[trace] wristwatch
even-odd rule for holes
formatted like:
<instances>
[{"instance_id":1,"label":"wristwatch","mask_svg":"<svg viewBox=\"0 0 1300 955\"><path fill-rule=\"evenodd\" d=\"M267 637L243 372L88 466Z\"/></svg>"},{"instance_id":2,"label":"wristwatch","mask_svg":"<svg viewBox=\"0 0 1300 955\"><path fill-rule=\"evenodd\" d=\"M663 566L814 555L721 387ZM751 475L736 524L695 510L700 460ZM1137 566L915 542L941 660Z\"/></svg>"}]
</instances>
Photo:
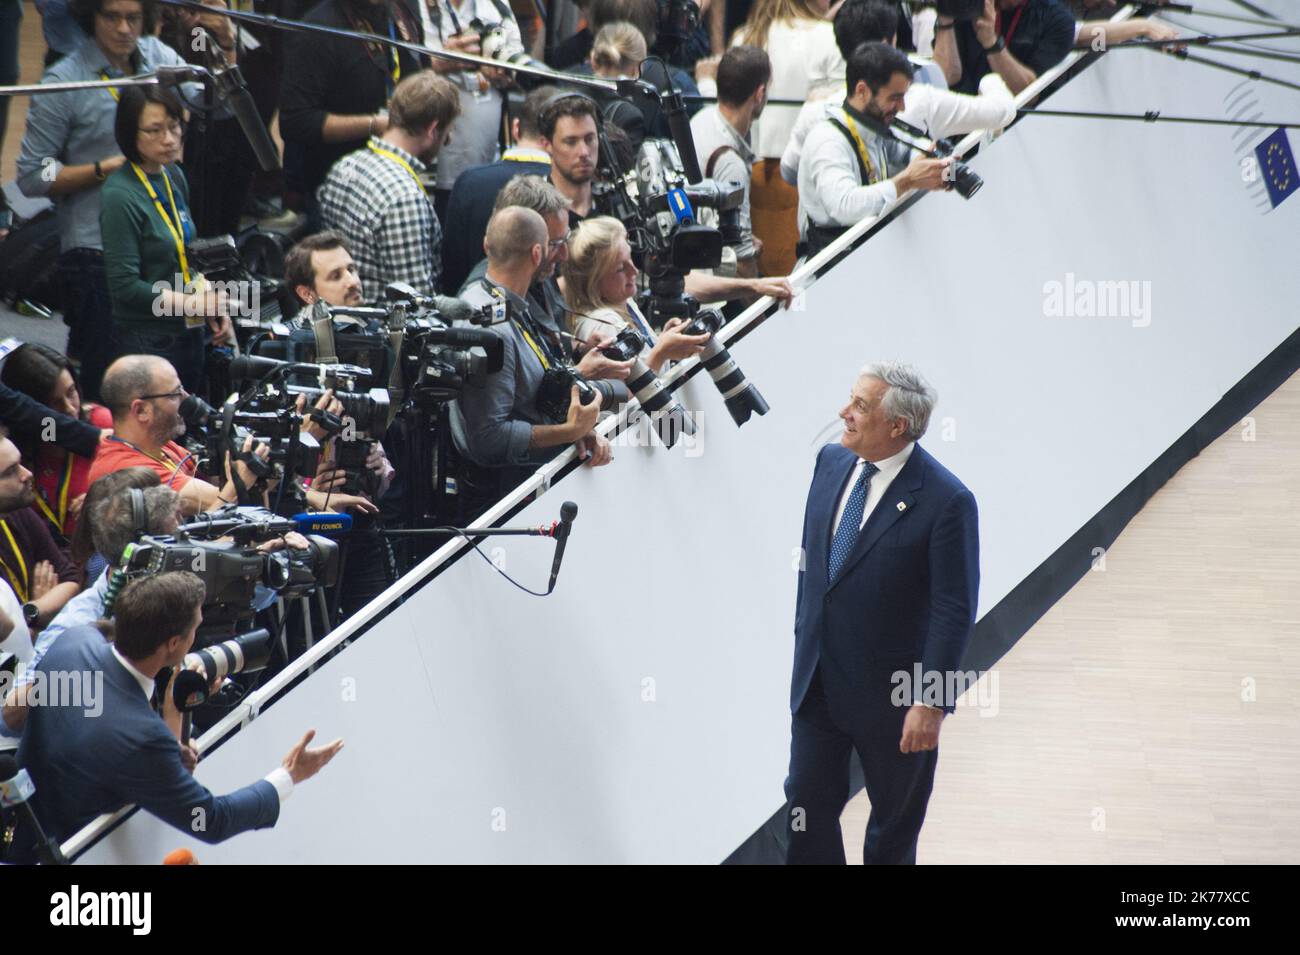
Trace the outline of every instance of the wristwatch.
<instances>
[{"instance_id":1,"label":"wristwatch","mask_svg":"<svg viewBox=\"0 0 1300 955\"><path fill-rule=\"evenodd\" d=\"M100 160L94 163L94 175L97 181L102 182L106 180L107 176L102 169Z\"/></svg>"},{"instance_id":2,"label":"wristwatch","mask_svg":"<svg viewBox=\"0 0 1300 955\"><path fill-rule=\"evenodd\" d=\"M1003 52L1006 48L1006 44L1003 37L999 36L993 45L984 49L985 54L990 56Z\"/></svg>"},{"instance_id":3,"label":"wristwatch","mask_svg":"<svg viewBox=\"0 0 1300 955\"><path fill-rule=\"evenodd\" d=\"M37 605L32 602L28 602L22 605L22 611L24 619L29 629L35 627L38 622L40 611Z\"/></svg>"}]
</instances>

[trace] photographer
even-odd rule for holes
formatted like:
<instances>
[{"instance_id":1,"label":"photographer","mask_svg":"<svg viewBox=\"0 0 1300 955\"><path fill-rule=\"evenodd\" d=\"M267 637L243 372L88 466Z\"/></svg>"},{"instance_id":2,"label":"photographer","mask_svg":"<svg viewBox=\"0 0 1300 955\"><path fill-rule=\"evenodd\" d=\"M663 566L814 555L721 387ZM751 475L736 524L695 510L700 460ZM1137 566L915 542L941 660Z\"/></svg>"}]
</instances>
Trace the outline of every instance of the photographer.
<instances>
[{"instance_id":1,"label":"photographer","mask_svg":"<svg viewBox=\"0 0 1300 955\"><path fill-rule=\"evenodd\" d=\"M1074 45L1076 30L1074 16L1057 0L984 0L983 11L977 19L957 21L941 12L935 24L934 61L941 67L952 90L969 94L976 92L981 78L990 72L1000 74L1013 95L1017 95L1043 73L1060 63Z\"/></svg>"},{"instance_id":2,"label":"photographer","mask_svg":"<svg viewBox=\"0 0 1300 955\"><path fill-rule=\"evenodd\" d=\"M504 340L503 368L483 383L470 383L452 407L452 430L459 452L482 469L503 469L487 475L466 499L487 505L541 463L553 457L563 446L574 442L591 467L610 461L609 442L591 433L599 417L601 401L598 394L587 404L581 404L578 385L571 386L567 416L562 423L549 423L537 404L546 375L560 371L562 365L548 351L526 298L530 287L543 267L548 234L543 217L529 209L511 206L494 214L489 224L485 241L489 264L484 279L467 290L463 298L474 305L500 304L507 317L490 328Z\"/></svg>"},{"instance_id":3,"label":"photographer","mask_svg":"<svg viewBox=\"0 0 1300 955\"><path fill-rule=\"evenodd\" d=\"M700 354L710 335L685 335L676 330L687 322L682 319L670 319L657 339L635 304L637 268L633 263L625 227L613 217L594 217L583 222L575 232L563 271L564 294L569 313L569 328L579 341L593 343L614 338L621 329L631 325L647 343L643 357L647 366L657 375L666 361L680 361Z\"/></svg>"},{"instance_id":4,"label":"photographer","mask_svg":"<svg viewBox=\"0 0 1300 955\"><path fill-rule=\"evenodd\" d=\"M192 455L174 440L185 432L186 426L178 408L186 394L174 368L166 360L148 355L129 355L114 361L105 376L101 395L113 416L114 432L102 445L89 475L92 484L102 476L121 468L143 466L155 471L164 482L179 493L188 514L211 510L237 501L237 489L229 475L221 488L195 476L197 467ZM236 460L233 465L246 489L254 487L258 480L243 460ZM243 448L244 454L255 454L265 460L270 452L262 445L252 448L250 438Z\"/></svg>"},{"instance_id":5,"label":"photographer","mask_svg":"<svg viewBox=\"0 0 1300 955\"><path fill-rule=\"evenodd\" d=\"M155 87L132 87L122 90L115 122L115 135L127 163L109 176L104 186L100 217L104 243L104 265L121 354L155 354L170 360L189 392L206 393L204 322L218 345L235 341L224 294L208 289L200 275L190 271L185 247L196 235L188 210L188 184L179 164L184 130L183 109L172 93Z\"/></svg>"},{"instance_id":6,"label":"photographer","mask_svg":"<svg viewBox=\"0 0 1300 955\"><path fill-rule=\"evenodd\" d=\"M157 475L145 467L132 467L108 474L96 481L87 495L86 516L79 538L91 538L95 551L104 556L107 563L86 589L72 597L43 629L35 640L33 654L26 669L4 701L4 724L0 732L20 735L26 721L27 688L32 682L34 669L62 633L73 627L92 625L103 616L111 579L126 547L141 534L172 534L181 521L177 492L161 486ZM135 514L129 495L131 488L143 491L144 515Z\"/></svg>"},{"instance_id":7,"label":"photographer","mask_svg":"<svg viewBox=\"0 0 1300 955\"><path fill-rule=\"evenodd\" d=\"M860 220L885 214L902 195L913 189L946 190L952 187L948 172L951 159L912 158L912 147L882 133L903 109L905 96L912 82L913 68L906 55L888 44L879 42L860 45L848 59L847 97L839 109L827 105L824 117L809 131L798 162L798 180L803 234L809 254L815 254Z\"/></svg>"},{"instance_id":8,"label":"photographer","mask_svg":"<svg viewBox=\"0 0 1300 955\"><path fill-rule=\"evenodd\" d=\"M53 199L60 232L59 272L64 295L64 321L69 327L68 355L80 361L84 397L95 400L103 373L117 353L112 310L105 271L100 223L101 188L108 176L127 162L114 136L115 104L124 88L68 91L31 97L17 170L17 184L23 195ZM55 63L42 78L43 83L93 81L150 72L161 66L183 66L183 58L152 35L156 22L155 0L74 0L71 13L85 35L78 49Z\"/></svg>"},{"instance_id":9,"label":"photographer","mask_svg":"<svg viewBox=\"0 0 1300 955\"><path fill-rule=\"evenodd\" d=\"M115 639L110 643L93 627L78 627L67 631L36 668L40 674L76 674L103 687L95 709L66 705L32 706L17 761L29 771L37 789L33 805L48 835L62 841L101 814L133 803L204 843L217 843L246 830L271 827L278 821L281 804L298 784L318 773L342 748L341 739L319 748L307 748L315 732L310 730L277 767L259 781L225 796L214 796L186 769L176 737L150 703L160 670L180 667L193 645L205 592L201 579L187 572L170 572L131 582L115 602Z\"/></svg>"},{"instance_id":10,"label":"photographer","mask_svg":"<svg viewBox=\"0 0 1300 955\"><path fill-rule=\"evenodd\" d=\"M0 381L57 411L105 430L112 428L111 414L101 406L82 403L75 371L70 362L62 353L41 344L27 343L14 350L4 361L0 375ZM48 442L36 440L22 444L23 458L33 473L37 495L34 505L49 522L53 533L67 539L73 534L87 489L92 460L62 449Z\"/></svg>"},{"instance_id":11,"label":"photographer","mask_svg":"<svg viewBox=\"0 0 1300 955\"><path fill-rule=\"evenodd\" d=\"M570 201L569 226L574 227L592 212L592 182L595 176L599 149L598 126L600 119L595 102L585 95L576 93L556 96L542 108L539 121L542 147L551 158L551 182Z\"/></svg>"},{"instance_id":12,"label":"photographer","mask_svg":"<svg viewBox=\"0 0 1300 955\"><path fill-rule=\"evenodd\" d=\"M504 97L501 91L513 85L512 74L501 68L469 66L439 57L432 57L433 69L447 78L457 91L460 117L454 138L438 161L435 201L440 219L446 213L450 194L460 173L470 167L492 162L496 157ZM495 54L482 48L481 38L485 33L494 32L502 56L523 52L521 31L507 0L423 0L418 5L423 20L425 43L429 48L489 57Z\"/></svg>"},{"instance_id":13,"label":"photographer","mask_svg":"<svg viewBox=\"0 0 1300 955\"><path fill-rule=\"evenodd\" d=\"M286 186L302 191L311 229L320 228L316 193L331 166L346 154L365 147L368 137L384 134L388 124L387 103L400 79L416 74L425 64L408 50L362 43L347 37L305 32L292 35L287 41L280 97L280 129L285 145ZM411 13L416 4L398 0L324 0L302 16L303 22L332 28L378 34L414 43L423 41L418 15Z\"/></svg>"},{"instance_id":14,"label":"photographer","mask_svg":"<svg viewBox=\"0 0 1300 955\"><path fill-rule=\"evenodd\" d=\"M549 175L551 161L541 142L539 116L542 106L556 94L556 87L543 85L528 93L517 116L511 120L511 139L514 145L503 152L499 161L465 169L457 178L447 205L447 221L455 223L455 228L444 236L442 247L442 280L444 289L452 295L463 286L470 271L483 258L482 242L492 210L493 199L510 179L517 175Z\"/></svg>"},{"instance_id":15,"label":"photographer","mask_svg":"<svg viewBox=\"0 0 1300 955\"><path fill-rule=\"evenodd\" d=\"M6 438L0 437L0 571L22 603L22 611L30 631L34 634L56 614L80 589L81 572L56 545L44 520L31 509L35 496L31 472L23 467L17 447Z\"/></svg>"},{"instance_id":16,"label":"photographer","mask_svg":"<svg viewBox=\"0 0 1300 955\"><path fill-rule=\"evenodd\" d=\"M322 225L342 233L356 255L361 281L373 289L383 289L393 282L407 282L421 294L430 295L440 288L442 227L421 179L448 140L452 123L461 109L455 90L446 79L426 70L401 80L391 98L388 130L334 165L318 192Z\"/></svg>"}]
</instances>

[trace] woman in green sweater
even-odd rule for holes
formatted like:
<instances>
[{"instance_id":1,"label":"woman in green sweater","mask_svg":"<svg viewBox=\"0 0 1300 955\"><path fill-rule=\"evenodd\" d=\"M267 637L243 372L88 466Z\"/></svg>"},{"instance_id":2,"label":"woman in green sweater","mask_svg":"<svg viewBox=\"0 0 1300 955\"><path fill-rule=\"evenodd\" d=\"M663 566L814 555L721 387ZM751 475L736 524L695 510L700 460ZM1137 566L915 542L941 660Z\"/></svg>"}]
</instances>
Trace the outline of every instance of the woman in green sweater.
<instances>
[{"instance_id":1,"label":"woman in green sweater","mask_svg":"<svg viewBox=\"0 0 1300 955\"><path fill-rule=\"evenodd\" d=\"M234 341L224 295L207 287L201 275L192 272L184 248L196 235L188 207L188 184L179 165L184 128L182 107L172 93L156 87L121 88L115 123L115 138L127 161L108 177L103 187L100 216L107 283L120 342L119 354L154 354L165 358L173 364L186 390L202 394L204 382L205 331L209 329L216 344Z\"/></svg>"}]
</instances>

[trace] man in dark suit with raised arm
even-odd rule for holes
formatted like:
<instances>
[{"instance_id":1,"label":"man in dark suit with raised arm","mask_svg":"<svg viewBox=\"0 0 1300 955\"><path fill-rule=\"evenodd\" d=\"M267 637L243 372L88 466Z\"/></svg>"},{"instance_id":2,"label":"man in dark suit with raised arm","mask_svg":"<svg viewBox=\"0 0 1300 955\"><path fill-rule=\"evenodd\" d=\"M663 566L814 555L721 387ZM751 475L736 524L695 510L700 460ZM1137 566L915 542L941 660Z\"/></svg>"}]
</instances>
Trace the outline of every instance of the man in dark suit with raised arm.
<instances>
[{"instance_id":1,"label":"man in dark suit with raised arm","mask_svg":"<svg viewBox=\"0 0 1300 955\"><path fill-rule=\"evenodd\" d=\"M958 668L974 627L979 581L977 511L973 493L915 442L925 433L937 395L912 367L893 361L864 367L839 415L845 425L840 441L819 451L805 513L795 627L795 653L791 693L792 733L790 769L786 783L788 863L845 863L839 818L849 796L849 760L855 750L861 763L872 808L863 849L865 863L915 863L917 843L933 781L942 718L955 704ZM914 686L917 664L923 677Z\"/></svg>"},{"instance_id":2,"label":"man in dark suit with raised arm","mask_svg":"<svg viewBox=\"0 0 1300 955\"><path fill-rule=\"evenodd\" d=\"M282 803L297 784L313 776L343 747L340 739L324 747L307 748L315 731L310 731L266 777L225 796L216 796L191 776L197 753L179 742L180 714L167 704L161 716L150 705L156 678L163 667L178 668L191 648L200 619L205 586L190 572L169 572L138 579L125 587L114 603L115 640L111 643L94 627L73 627L62 634L38 665L36 678L50 696L31 706L17 762L29 771L36 788L34 807L47 835L63 842L100 815L133 803L205 843L217 843L246 830L275 826Z\"/></svg>"}]
</instances>

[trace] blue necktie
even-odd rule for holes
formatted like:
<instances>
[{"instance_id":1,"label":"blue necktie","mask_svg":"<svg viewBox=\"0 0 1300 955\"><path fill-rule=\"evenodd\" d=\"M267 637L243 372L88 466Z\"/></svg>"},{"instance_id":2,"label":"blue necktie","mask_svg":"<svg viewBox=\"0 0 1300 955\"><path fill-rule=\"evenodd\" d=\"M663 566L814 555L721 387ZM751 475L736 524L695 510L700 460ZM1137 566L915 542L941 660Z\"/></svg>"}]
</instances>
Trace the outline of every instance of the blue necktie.
<instances>
[{"instance_id":1,"label":"blue necktie","mask_svg":"<svg viewBox=\"0 0 1300 955\"><path fill-rule=\"evenodd\" d=\"M870 479L879 469L870 462L864 462L862 470L851 491L831 546L828 580L833 581L852 551L860 531Z\"/></svg>"}]
</instances>

